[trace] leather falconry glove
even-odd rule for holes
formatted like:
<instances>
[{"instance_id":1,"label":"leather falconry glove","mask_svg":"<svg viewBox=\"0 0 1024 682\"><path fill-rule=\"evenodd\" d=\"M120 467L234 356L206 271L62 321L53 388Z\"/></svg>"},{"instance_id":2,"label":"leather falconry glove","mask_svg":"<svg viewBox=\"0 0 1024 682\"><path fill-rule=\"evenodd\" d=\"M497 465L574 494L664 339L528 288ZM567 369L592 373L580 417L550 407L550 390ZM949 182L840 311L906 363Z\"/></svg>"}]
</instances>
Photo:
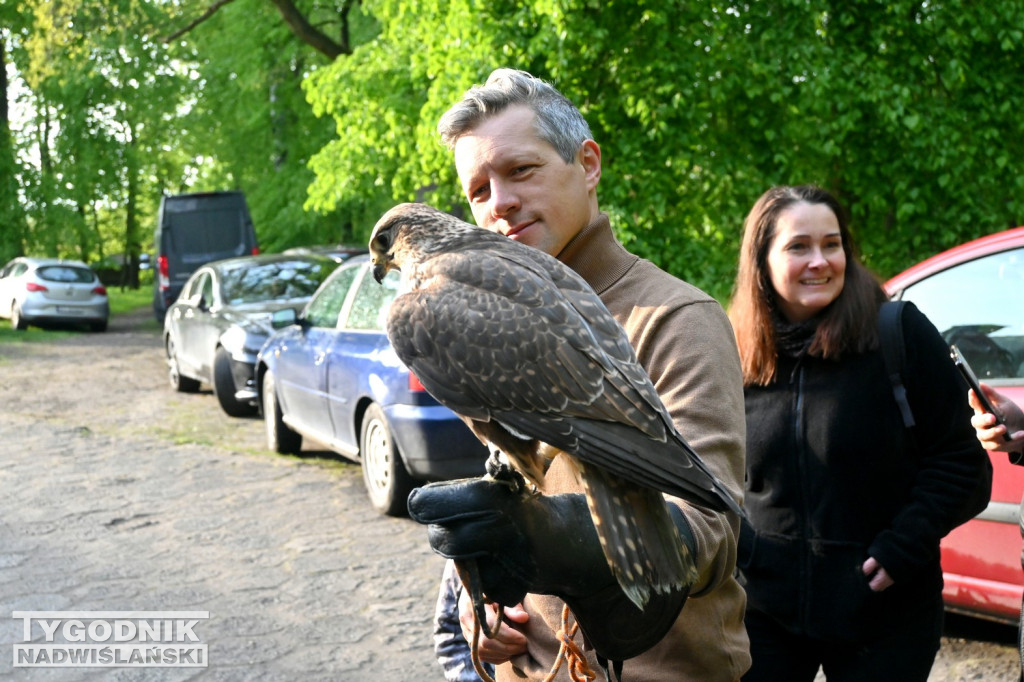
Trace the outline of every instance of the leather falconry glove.
<instances>
[{"instance_id":1,"label":"leather falconry glove","mask_svg":"<svg viewBox=\"0 0 1024 682\"><path fill-rule=\"evenodd\" d=\"M458 563L475 565L484 596L502 606L512 606L522 601L527 593L553 595L562 599L572 611L586 640L602 659L619 662L637 656L658 643L671 628L686 601L689 589L667 593L653 593L643 612L625 595L608 567L583 494L544 495L514 491L507 483L483 478L432 483L413 490L407 502L411 518L428 526L428 539L435 552ZM669 505L684 542L695 554L695 542L689 524L674 505Z\"/></svg>"}]
</instances>

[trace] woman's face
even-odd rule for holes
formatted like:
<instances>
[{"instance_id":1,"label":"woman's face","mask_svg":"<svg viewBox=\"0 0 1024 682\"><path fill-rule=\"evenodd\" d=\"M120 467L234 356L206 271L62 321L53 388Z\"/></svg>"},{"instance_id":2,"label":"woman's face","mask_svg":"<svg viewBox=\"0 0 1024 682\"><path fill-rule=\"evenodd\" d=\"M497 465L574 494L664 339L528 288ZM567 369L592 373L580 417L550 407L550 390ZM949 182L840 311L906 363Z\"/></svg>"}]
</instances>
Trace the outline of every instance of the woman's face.
<instances>
[{"instance_id":1,"label":"woman's face","mask_svg":"<svg viewBox=\"0 0 1024 682\"><path fill-rule=\"evenodd\" d=\"M837 217L827 205L799 202L792 205L780 214L777 221L775 235L770 247L767 258L770 280L775 290L781 311L789 322L802 322L814 316L838 297L844 285L846 261Z\"/></svg>"}]
</instances>

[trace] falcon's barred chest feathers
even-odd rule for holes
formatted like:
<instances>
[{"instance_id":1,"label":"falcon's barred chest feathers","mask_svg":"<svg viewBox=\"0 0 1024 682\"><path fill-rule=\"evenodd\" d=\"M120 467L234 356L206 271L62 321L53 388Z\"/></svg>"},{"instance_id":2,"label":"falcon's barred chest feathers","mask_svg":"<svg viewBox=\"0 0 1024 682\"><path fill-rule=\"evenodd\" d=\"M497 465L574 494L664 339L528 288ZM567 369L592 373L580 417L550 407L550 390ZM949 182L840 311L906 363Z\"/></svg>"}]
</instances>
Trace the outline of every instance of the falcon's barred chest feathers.
<instances>
[{"instance_id":1,"label":"falcon's barred chest feathers","mask_svg":"<svg viewBox=\"0 0 1024 682\"><path fill-rule=\"evenodd\" d=\"M504 452L515 468L540 488L550 459L560 453L569 457L581 475L588 504L608 564L625 593L642 609L652 591L665 593L692 585L697 569L679 535L661 491L716 510L739 510L737 503L680 436L622 329L582 277L548 254L470 224L423 204L402 204L388 211L376 225L369 243L378 281L391 269L401 270L404 286L388 312L387 334L399 357L437 400L463 418L482 441Z\"/></svg>"}]
</instances>

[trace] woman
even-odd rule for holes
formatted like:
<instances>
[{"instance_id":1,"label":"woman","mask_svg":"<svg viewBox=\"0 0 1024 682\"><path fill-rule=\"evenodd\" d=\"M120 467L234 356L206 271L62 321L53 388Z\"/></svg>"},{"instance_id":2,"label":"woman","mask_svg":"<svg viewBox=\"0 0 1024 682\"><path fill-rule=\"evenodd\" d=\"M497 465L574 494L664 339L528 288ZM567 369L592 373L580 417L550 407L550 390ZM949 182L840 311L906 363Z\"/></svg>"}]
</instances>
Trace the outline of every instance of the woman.
<instances>
[{"instance_id":1,"label":"woman","mask_svg":"<svg viewBox=\"0 0 1024 682\"><path fill-rule=\"evenodd\" d=\"M917 427L905 428L886 372L877 329L878 311L887 298L876 280L856 258L845 215L834 197L818 187L773 187L758 200L745 221L738 275L729 314L738 340L744 377L747 425L746 506L749 518L741 534L738 559L748 593L747 622L753 666L743 680L812 681L821 667L830 681L926 681L940 643L943 613L939 542L944 535L979 512L978 485L990 486L992 466L974 436L961 382L937 329L912 305L907 303L902 322L906 356L905 385Z\"/></svg>"}]
</instances>

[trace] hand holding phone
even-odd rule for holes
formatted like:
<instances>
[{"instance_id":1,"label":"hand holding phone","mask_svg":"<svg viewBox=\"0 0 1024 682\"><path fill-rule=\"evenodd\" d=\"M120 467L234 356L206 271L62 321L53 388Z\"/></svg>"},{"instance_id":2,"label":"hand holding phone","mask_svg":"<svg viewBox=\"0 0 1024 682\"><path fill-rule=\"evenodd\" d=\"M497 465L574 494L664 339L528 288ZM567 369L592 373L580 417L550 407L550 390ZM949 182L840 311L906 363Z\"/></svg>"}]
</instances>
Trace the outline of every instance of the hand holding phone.
<instances>
[{"instance_id":1,"label":"hand holding phone","mask_svg":"<svg viewBox=\"0 0 1024 682\"><path fill-rule=\"evenodd\" d=\"M995 416L997 425L1000 424L1006 426L1005 418L1002 412L996 408L987 395L982 389L978 380L975 374L965 358L957 346L954 344L950 346L950 356L968 385L974 392L985 411ZM1012 440L1007 426L1007 431L1004 435L1004 440Z\"/></svg>"}]
</instances>

